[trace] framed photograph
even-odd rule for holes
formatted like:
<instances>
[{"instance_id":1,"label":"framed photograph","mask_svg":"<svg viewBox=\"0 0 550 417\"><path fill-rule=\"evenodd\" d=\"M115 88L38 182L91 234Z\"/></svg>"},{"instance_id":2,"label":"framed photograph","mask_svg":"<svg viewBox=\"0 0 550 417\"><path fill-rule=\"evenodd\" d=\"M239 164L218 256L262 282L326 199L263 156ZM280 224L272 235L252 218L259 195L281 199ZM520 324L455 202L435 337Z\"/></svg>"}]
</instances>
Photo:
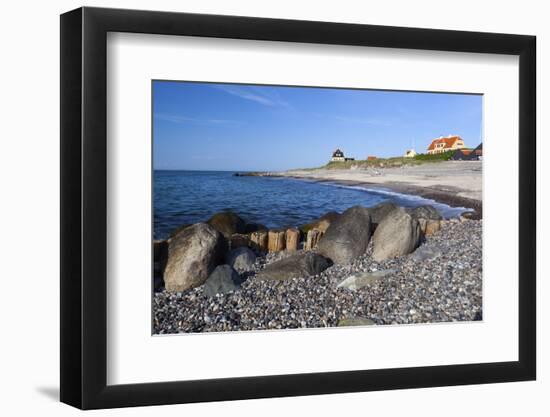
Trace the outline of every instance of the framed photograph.
<instances>
[{"instance_id":1,"label":"framed photograph","mask_svg":"<svg viewBox=\"0 0 550 417\"><path fill-rule=\"evenodd\" d=\"M84 7L61 15L61 402L85 409L322 394L532 380L536 374L535 37L531 36L226 16L93 8Z\"/></svg>"}]
</instances>

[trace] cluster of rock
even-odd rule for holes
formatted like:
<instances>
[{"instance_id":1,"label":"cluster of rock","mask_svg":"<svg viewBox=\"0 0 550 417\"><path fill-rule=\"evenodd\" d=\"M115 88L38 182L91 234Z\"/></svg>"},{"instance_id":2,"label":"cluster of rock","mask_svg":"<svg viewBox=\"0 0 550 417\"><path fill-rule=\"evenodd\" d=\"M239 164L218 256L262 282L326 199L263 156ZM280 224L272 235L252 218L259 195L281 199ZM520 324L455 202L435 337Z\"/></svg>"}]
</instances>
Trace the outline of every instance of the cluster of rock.
<instances>
[{"instance_id":1,"label":"cluster of rock","mask_svg":"<svg viewBox=\"0 0 550 417\"><path fill-rule=\"evenodd\" d=\"M424 236L432 234L439 230L442 219L437 210L430 206L421 206L414 209L406 209L390 203L383 203L371 208L353 206L341 214L330 212L313 222L298 228L268 230L263 225L247 223L233 212L218 213L206 222L179 227L167 240L154 242L155 277L155 290L164 288L169 292L181 292L203 285L204 294L208 296L237 290L248 275L258 256L267 253L284 251L291 255L267 265L254 276L261 280L285 280L293 278L316 276L334 264L346 265L365 254L372 239L372 259L378 262L412 253L421 243Z\"/></svg>"},{"instance_id":2,"label":"cluster of rock","mask_svg":"<svg viewBox=\"0 0 550 417\"><path fill-rule=\"evenodd\" d=\"M300 253L284 251L268 253L257 257L250 271L240 274L243 281L237 290L209 297L205 292L207 284L182 292L158 291L153 296L153 333L158 334L193 333L278 329L317 328L354 325L382 325L481 320L483 287L482 220L456 219L441 221L441 231L423 239L419 247L411 254L378 262L373 259L373 241L372 237L365 253L348 264L335 264L314 276L282 280L257 279L258 275L269 265Z\"/></svg>"}]
</instances>

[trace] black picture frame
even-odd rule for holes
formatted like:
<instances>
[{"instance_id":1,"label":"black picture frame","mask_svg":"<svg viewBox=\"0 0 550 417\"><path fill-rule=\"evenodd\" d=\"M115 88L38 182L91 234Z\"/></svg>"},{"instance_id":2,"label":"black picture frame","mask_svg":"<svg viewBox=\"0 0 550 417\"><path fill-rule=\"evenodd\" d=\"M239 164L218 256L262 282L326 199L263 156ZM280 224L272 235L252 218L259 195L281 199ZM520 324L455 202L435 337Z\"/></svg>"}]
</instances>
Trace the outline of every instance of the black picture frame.
<instances>
[{"instance_id":1,"label":"black picture frame","mask_svg":"<svg viewBox=\"0 0 550 417\"><path fill-rule=\"evenodd\" d=\"M321 394L533 380L536 375L536 115L536 38L532 36L288 20L163 12L93 8L84 7L61 15L61 310L61 401L82 409L89 409ZM108 386L106 382L107 369L106 308L107 179L106 42L108 32L120 32L328 44L517 55L519 59L519 304L519 361L506 362L265 376Z\"/></svg>"}]
</instances>

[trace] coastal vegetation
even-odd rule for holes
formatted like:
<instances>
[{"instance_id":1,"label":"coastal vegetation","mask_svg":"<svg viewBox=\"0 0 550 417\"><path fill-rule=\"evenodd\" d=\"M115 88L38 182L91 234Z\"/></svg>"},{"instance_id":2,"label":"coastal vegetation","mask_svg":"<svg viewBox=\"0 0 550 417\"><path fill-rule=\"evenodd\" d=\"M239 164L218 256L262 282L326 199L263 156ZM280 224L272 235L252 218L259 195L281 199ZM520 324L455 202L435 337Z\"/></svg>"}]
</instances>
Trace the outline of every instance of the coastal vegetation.
<instances>
[{"instance_id":1,"label":"coastal vegetation","mask_svg":"<svg viewBox=\"0 0 550 417\"><path fill-rule=\"evenodd\" d=\"M314 171L326 169L333 170L346 170L355 169L364 170L369 169L396 168L410 166L415 166L429 163L449 161L455 151L447 151L436 154L417 154L413 157L406 157L398 156L386 158L366 159L359 159L340 161L330 161L321 166L309 168L299 168L289 171ZM250 172L238 172L234 174L237 176L253 177L258 176L277 176L278 173L258 171L252 171Z\"/></svg>"},{"instance_id":2,"label":"coastal vegetation","mask_svg":"<svg viewBox=\"0 0 550 417\"><path fill-rule=\"evenodd\" d=\"M417 166L426 163L433 163L449 161L454 153L452 150L436 154L417 154L413 157L396 157L380 158L360 160L354 160L330 161L326 164L322 166L305 168L298 168L293 171L313 171L326 169L330 170L371 169L392 168L410 166ZM255 171L253 172L241 172L234 174L237 176L272 176L274 173Z\"/></svg>"},{"instance_id":3,"label":"coastal vegetation","mask_svg":"<svg viewBox=\"0 0 550 417\"><path fill-rule=\"evenodd\" d=\"M380 158L364 160L342 161L330 161L325 166L313 169L352 169L375 168L384 168L417 165L429 162L439 162L446 161L450 159L454 151L447 151L439 154L417 154L413 157L398 157Z\"/></svg>"}]
</instances>

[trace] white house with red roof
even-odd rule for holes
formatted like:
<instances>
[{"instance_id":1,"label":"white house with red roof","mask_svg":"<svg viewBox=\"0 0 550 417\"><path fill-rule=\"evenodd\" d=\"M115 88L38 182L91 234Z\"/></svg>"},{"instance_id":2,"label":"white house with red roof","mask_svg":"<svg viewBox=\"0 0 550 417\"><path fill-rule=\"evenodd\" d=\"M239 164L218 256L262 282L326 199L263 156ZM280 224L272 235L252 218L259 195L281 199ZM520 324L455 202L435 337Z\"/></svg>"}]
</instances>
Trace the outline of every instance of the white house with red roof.
<instances>
[{"instance_id":1,"label":"white house with red roof","mask_svg":"<svg viewBox=\"0 0 550 417\"><path fill-rule=\"evenodd\" d=\"M427 154L435 154L442 153L453 150L465 148L464 140L460 136L454 135L450 135L446 137L441 136L441 137L433 140L429 146L427 150Z\"/></svg>"}]
</instances>

